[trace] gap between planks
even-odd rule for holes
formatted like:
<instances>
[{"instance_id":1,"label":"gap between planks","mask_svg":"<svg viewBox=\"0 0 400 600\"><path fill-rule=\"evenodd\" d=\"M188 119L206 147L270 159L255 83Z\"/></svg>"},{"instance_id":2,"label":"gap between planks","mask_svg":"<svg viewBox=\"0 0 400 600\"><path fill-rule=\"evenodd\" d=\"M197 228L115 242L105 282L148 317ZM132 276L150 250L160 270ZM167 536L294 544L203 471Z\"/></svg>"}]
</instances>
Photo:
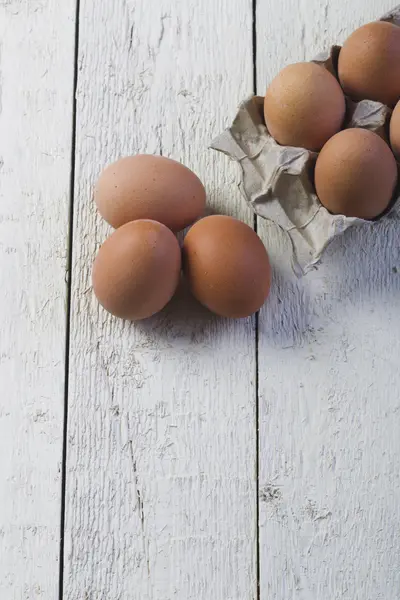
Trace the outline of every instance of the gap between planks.
<instances>
[{"instance_id":1,"label":"gap between planks","mask_svg":"<svg viewBox=\"0 0 400 600\"><path fill-rule=\"evenodd\" d=\"M72 277L73 230L74 195L75 185L75 166L77 103L76 95L78 82L79 42L79 30L80 0L76 0L75 17L74 56L74 68L73 95L72 102L73 106L72 117L71 150L71 160L70 189L67 260L67 269L66 273L67 281L66 322L65 355L64 409L63 436L62 462L61 473L61 510L60 519L59 584L59 600L63 600L64 592L64 544L65 522L66 488L67 437L68 435L68 405L69 383L70 344Z\"/></svg>"},{"instance_id":2,"label":"gap between planks","mask_svg":"<svg viewBox=\"0 0 400 600\"><path fill-rule=\"evenodd\" d=\"M259 479L260 471L260 450L259 427L259 417L260 413L259 408L259 313L257 312L255 316L255 391L256 395L255 402L255 423L256 463L255 467L256 489L256 554L257 600L261 599L260 576L261 567L260 562L260 513L259 507L260 485ZM252 0L252 40L253 62L253 94L257 96L257 0ZM254 230L258 235L258 217L254 213Z\"/></svg>"}]
</instances>

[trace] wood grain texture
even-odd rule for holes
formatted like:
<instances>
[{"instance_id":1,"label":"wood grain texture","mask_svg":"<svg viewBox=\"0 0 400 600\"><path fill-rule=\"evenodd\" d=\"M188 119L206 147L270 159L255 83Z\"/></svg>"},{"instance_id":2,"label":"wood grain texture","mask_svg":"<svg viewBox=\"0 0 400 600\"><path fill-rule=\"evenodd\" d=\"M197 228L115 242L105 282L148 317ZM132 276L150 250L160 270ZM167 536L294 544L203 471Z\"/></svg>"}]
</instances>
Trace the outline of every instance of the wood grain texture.
<instances>
[{"instance_id":1,"label":"wood grain texture","mask_svg":"<svg viewBox=\"0 0 400 600\"><path fill-rule=\"evenodd\" d=\"M301 280L296 281L288 265L289 248L286 241L274 227L259 220L259 228L270 251L275 269L271 300L260 315L259 351L260 361L260 520L261 600L299 599L360 600L371 599L392 600L400 598L400 480L398 475L400 411L398 355L400 350L400 254L398 242L398 222L386 222L374 227L364 226L352 230L332 244L319 267ZM287 63L310 58L332 42L341 42L358 25L378 17L393 6L393 0L319 2L286 0L280 3L259 2L257 17L257 57L259 93L263 94L268 81Z\"/></svg>"},{"instance_id":2,"label":"wood grain texture","mask_svg":"<svg viewBox=\"0 0 400 600\"><path fill-rule=\"evenodd\" d=\"M256 598L256 538L255 321L230 322L213 318L181 290L176 300L159 316L137 325L118 321L100 309L91 293L90 264L109 230L96 215L91 189L102 167L122 155L140 152L159 153L185 162L206 182L211 207L217 211L230 212L251 223L252 218L237 191L238 171L225 158L207 149L210 140L227 125L239 101L252 91L252 13L250 0L116 0L112 2L81 1L80 28L75 199L70 382L68 432L65 569L65 599L171 600L248 599Z\"/></svg>"},{"instance_id":3,"label":"wood grain texture","mask_svg":"<svg viewBox=\"0 0 400 600\"><path fill-rule=\"evenodd\" d=\"M0 412L0 598L17 600L38 598L55 599L58 593L60 513L66 319L65 315L68 218L73 91L74 20L75 1L67 0L60 4L55 0L8 1L0 3Z\"/></svg>"}]
</instances>

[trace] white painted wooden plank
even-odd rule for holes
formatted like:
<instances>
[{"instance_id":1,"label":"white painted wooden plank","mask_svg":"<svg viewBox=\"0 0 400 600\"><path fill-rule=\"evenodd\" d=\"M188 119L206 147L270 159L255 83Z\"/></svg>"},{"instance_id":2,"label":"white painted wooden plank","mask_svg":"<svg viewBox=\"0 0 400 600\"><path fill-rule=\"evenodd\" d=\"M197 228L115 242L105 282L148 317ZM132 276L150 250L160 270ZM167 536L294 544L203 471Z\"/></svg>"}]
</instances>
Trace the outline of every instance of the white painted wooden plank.
<instances>
[{"instance_id":1,"label":"white painted wooden plank","mask_svg":"<svg viewBox=\"0 0 400 600\"><path fill-rule=\"evenodd\" d=\"M50 0L0 1L0 455L0 599L56 598L58 593L61 493L61 472L64 394L66 278L73 86L75 2Z\"/></svg>"},{"instance_id":2,"label":"white painted wooden plank","mask_svg":"<svg viewBox=\"0 0 400 600\"><path fill-rule=\"evenodd\" d=\"M352 230L333 244L318 269L298 282L288 269L288 244L274 228L260 222L263 238L271 250L275 271L272 299L260 315L260 519L261 599L275 600L300 599L358 600L373 599L392 600L400 598L400 483L399 478L400 376L397 357L400 351L400 258L397 223L385 223L373 229L368 227ZM259 94L263 94L266 83L287 63L311 58L321 49L333 42L342 42L356 26L380 16L394 5L388 0L319 2L287 0L278 3L259 2L257 18ZM289 25L282 24L290 16Z\"/></svg>"},{"instance_id":3,"label":"white painted wooden plank","mask_svg":"<svg viewBox=\"0 0 400 600\"><path fill-rule=\"evenodd\" d=\"M108 230L96 214L92 198L92 185L103 166L121 155L139 152L160 153L182 161L198 173L207 184L210 202L217 211L231 212L251 223L251 215L239 197L237 169L223 157L207 149L210 140L228 124L240 99L252 92L252 13L250 0L146 0L103 2L81 1L78 97L76 195L74 215L73 304L68 434L65 577L65 598L157 599L239 600L256 598L256 531L255 336L253 319L236 322L213 319L184 293L159 316L145 323L131 325L112 318L99 308L91 293L91 263Z\"/></svg>"}]
</instances>

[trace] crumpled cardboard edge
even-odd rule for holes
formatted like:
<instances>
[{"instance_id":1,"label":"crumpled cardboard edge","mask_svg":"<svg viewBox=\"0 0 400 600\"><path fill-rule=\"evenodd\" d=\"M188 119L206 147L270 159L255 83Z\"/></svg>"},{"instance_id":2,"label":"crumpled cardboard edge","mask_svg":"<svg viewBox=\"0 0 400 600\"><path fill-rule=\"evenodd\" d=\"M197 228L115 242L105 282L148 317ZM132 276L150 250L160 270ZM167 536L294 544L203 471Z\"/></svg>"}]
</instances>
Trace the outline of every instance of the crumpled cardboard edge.
<instances>
[{"instance_id":1,"label":"crumpled cardboard edge","mask_svg":"<svg viewBox=\"0 0 400 600\"><path fill-rule=\"evenodd\" d=\"M312 176L317 154L306 149L280 146L270 135L264 122L262 97L252 96L241 104L232 125L211 142L211 148L225 154L239 164L241 172L240 190L245 199L257 215L276 223L287 235L292 247L292 267L297 276L303 275L320 260L326 248L333 239L358 222L372 227L376 222L330 214L320 203L313 188ZM360 127L370 129L386 139L391 109L377 102L366 100L356 103L346 98L347 104L345 127ZM337 62L340 46L334 46L328 51L323 52L314 59L337 77ZM400 213L400 189L398 189L388 211L380 219L398 217ZM400 26L400 4L381 19Z\"/></svg>"}]
</instances>

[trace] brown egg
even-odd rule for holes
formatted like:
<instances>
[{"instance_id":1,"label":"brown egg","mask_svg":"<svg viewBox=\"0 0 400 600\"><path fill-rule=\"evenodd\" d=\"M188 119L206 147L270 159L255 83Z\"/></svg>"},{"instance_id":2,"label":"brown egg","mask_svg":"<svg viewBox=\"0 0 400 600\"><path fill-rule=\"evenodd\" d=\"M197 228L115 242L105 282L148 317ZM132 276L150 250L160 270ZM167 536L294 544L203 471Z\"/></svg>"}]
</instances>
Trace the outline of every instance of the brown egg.
<instances>
[{"instance_id":1,"label":"brown egg","mask_svg":"<svg viewBox=\"0 0 400 600\"><path fill-rule=\"evenodd\" d=\"M148 155L137 155L129 157L122 158L105 169L101 175L95 188L94 196L99 212L104 219L115 228L137 219L151 219L162 223L174 231L178 231L191 224L203 214L206 200L206 193L203 185L197 176L189 169L183 165L171 159L165 157Z\"/></svg>"},{"instance_id":2,"label":"brown egg","mask_svg":"<svg viewBox=\"0 0 400 600\"><path fill-rule=\"evenodd\" d=\"M198 221L191 229L184 240L183 249L183 268L193 294L201 303L220 316L236 318L247 317L260 309L269 293L271 281L271 270L268 256L264 246L257 234L246 224L228 216L214 215Z\"/></svg>"},{"instance_id":3,"label":"brown egg","mask_svg":"<svg viewBox=\"0 0 400 600\"><path fill-rule=\"evenodd\" d=\"M264 99L264 112L267 128L274 139L282 145L301 147L311 150L318 151L330 137L340 130L345 116L345 98L338 82L326 69L319 65L309 62L304 62L287 66L276 76L268 88Z\"/></svg>"},{"instance_id":4,"label":"brown egg","mask_svg":"<svg viewBox=\"0 0 400 600\"><path fill-rule=\"evenodd\" d=\"M390 142L394 153L398 160L400 160L400 102L398 102L395 107L391 117L390 126Z\"/></svg>"},{"instance_id":5,"label":"brown egg","mask_svg":"<svg viewBox=\"0 0 400 600\"><path fill-rule=\"evenodd\" d=\"M179 281L181 266L181 254L178 242L173 233L164 225L151 220L139 220L125 224L115 231L100 248L94 263L92 276L94 293L99 301L106 310L117 317L130 320L144 319L160 311L173 296Z\"/></svg>"},{"instance_id":6,"label":"brown egg","mask_svg":"<svg viewBox=\"0 0 400 600\"><path fill-rule=\"evenodd\" d=\"M373 22L358 29L346 40L340 52L338 66L339 78L345 93L355 100L369 99L380 102L392 107L396 104L400 97L400 28L390 23L384 22Z\"/></svg>"},{"instance_id":7,"label":"brown egg","mask_svg":"<svg viewBox=\"0 0 400 600\"><path fill-rule=\"evenodd\" d=\"M321 202L331 213L366 219L373 219L383 213L391 201L397 181L397 166L393 155L389 147L376 133L363 129L347 129L337 134L326 143L317 160L315 171L315 185L317 194Z\"/></svg>"}]
</instances>

